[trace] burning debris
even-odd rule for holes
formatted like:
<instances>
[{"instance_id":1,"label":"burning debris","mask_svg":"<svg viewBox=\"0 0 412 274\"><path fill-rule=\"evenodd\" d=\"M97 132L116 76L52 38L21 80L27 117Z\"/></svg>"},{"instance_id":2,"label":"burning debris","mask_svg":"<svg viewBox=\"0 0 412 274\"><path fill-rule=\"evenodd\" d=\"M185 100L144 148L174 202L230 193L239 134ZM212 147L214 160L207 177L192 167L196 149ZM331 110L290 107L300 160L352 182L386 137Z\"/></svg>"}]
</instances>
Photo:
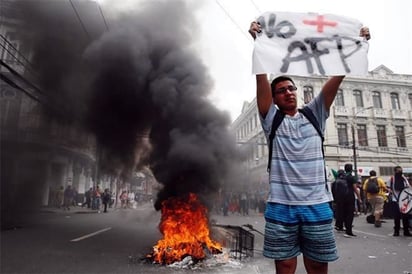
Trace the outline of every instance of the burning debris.
<instances>
[{"instance_id":1,"label":"burning debris","mask_svg":"<svg viewBox=\"0 0 412 274\"><path fill-rule=\"evenodd\" d=\"M164 237L153 247L153 253L147 256L156 263L165 264L171 264L175 262L191 262L203 259L209 254L222 253L222 246L218 243L210 239L210 233L207 215L207 208L203 205L195 194L190 193L185 197L171 197L163 201L161 210L162 216L159 228Z\"/></svg>"}]
</instances>

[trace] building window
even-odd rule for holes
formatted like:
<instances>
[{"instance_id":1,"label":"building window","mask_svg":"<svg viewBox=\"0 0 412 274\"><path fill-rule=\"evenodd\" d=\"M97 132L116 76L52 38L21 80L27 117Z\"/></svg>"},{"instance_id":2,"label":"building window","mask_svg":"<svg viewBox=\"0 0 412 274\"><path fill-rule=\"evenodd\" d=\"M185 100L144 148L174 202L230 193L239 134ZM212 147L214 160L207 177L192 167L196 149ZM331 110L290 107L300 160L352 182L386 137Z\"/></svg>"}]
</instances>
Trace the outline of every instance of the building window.
<instances>
[{"instance_id":1,"label":"building window","mask_svg":"<svg viewBox=\"0 0 412 274\"><path fill-rule=\"evenodd\" d=\"M379 172L381 176L389 176L393 175L393 166L382 166L380 167L379 168Z\"/></svg>"},{"instance_id":2,"label":"building window","mask_svg":"<svg viewBox=\"0 0 412 274\"><path fill-rule=\"evenodd\" d=\"M359 146L368 146L368 141L367 134L366 125L359 124L358 126L357 124L357 130L358 142Z\"/></svg>"},{"instance_id":3,"label":"building window","mask_svg":"<svg viewBox=\"0 0 412 274\"><path fill-rule=\"evenodd\" d=\"M347 125L342 123L338 123L337 126L338 142L339 146L347 146L349 145L348 138Z\"/></svg>"},{"instance_id":4,"label":"building window","mask_svg":"<svg viewBox=\"0 0 412 274\"><path fill-rule=\"evenodd\" d=\"M403 126L396 126L395 129L397 142L397 146L400 147L406 147L406 142L404 128Z\"/></svg>"},{"instance_id":5,"label":"building window","mask_svg":"<svg viewBox=\"0 0 412 274\"><path fill-rule=\"evenodd\" d=\"M313 87L311 86L305 86L303 87L304 97L304 103L306 104L310 102L313 98L314 96L313 91Z\"/></svg>"},{"instance_id":6,"label":"building window","mask_svg":"<svg viewBox=\"0 0 412 274\"><path fill-rule=\"evenodd\" d=\"M336 96L335 103L336 106L342 106L346 105L344 103L344 98L342 89L339 89Z\"/></svg>"},{"instance_id":7,"label":"building window","mask_svg":"<svg viewBox=\"0 0 412 274\"><path fill-rule=\"evenodd\" d=\"M412 93L410 93L409 95L408 93L409 102L411 109L412 107Z\"/></svg>"},{"instance_id":8,"label":"building window","mask_svg":"<svg viewBox=\"0 0 412 274\"><path fill-rule=\"evenodd\" d=\"M16 39L16 33L12 32L8 32L7 34L6 32L6 38L4 44L5 45L2 45L1 59L5 61L6 63L13 64L17 61L17 56L18 46L19 46Z\"/></svg>"},{"instance_id":9,"label":"building window","mask_svg":"<svg viewBox=\"0 0 412 274\"><path fill-rule=\"evenodd\" d=\"M382 109L381 93L377 91L373 91L372 93L373 107L375 108Z\"/></svg>"},{"instance_id":10,"label":"building window","mask_svg":"<svg viewBox=\"0 0 412 274\"><path fill-rule=\"evenodd\" d=\"M397 93L391 93L390 95L391 99L392 109L397 110L401 109L400 108L400 106L399 97Z\"/></svg>"},{"instance_id":11,"label":"building window","mask_svg":"<svg viewBox=\"0 0 412 274\"><path fill-rule=\"evenodd\" d=\"M364 105L363 106L362 92L359 90L353 90L353 94L356 106L357 107L363 107Z\"/></svg>"},{"instance_id":12,"label":"building window","mask_svg":"<svg viewBox=\"0 0 412 274\"><path fill-rule=\"evenodd\" d=\"M378 146L381 147L387 147L387 142L386 129L384 125L379 125L377 126L377 130Z\"/></svg>"}]
</instances>

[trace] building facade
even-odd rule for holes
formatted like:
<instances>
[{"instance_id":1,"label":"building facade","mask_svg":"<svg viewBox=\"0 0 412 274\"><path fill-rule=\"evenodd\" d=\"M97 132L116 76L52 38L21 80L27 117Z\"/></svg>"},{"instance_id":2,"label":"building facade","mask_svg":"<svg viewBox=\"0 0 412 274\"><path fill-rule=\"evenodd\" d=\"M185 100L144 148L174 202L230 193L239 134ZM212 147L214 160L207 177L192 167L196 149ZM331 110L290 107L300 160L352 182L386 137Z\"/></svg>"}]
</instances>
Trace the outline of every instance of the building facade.
<instances>
[{"instance_id":1,"label":"building facade","mask_svg":"<svg viewBox=\"0 0 412 274\"><path fill-rule=\"evenodd\" d=\"M26 31L17 18L22 17L20 7L14 4L19 1L11 0L2 0L0 6L1 10L0 19L0 94L1 188L1 212L3 217L1 222L16 215L15 210L31 208L36 208L40 206L56 206L54 197L58 190L69 185L76 189L78 193L78 202L82 202L84 193L91 187L99 186L101 190L108 188L114 193L119 194L121 190L140 191L144 197L152 197L156 182L151 173L146 172L144 180L137 182L141 189L133 189L133 181L120 176L118 171L108 170L103 170L102 157L104 150L97 145L95 133L90 128L86 128L84 121L72 115L75 111L67 113L52 104L50 98L54 94L61 94L55 89L43 90L39 83L39 71L33 63L34 50L29 39L22 39ZM76 12L75 8L64 1L46 1L38 4L40 9L47 10L47 6L52 3L54 8L59 11L59 16L68 16L72 19ZM92 24L93 14L100 14L98 2L92 1L86 2L82 6L84 19L89 23L88 27L93 30L100 29ZM136 137L136 142L146 141L146 134ZM82 28L78 25L79 30L75 33L82 33ZM44 54L43 58L52 58ZM63 105L68 103L62 99ZM75 91L73 87L69 92ZM69 28L75 29L76 25Z\"/></svg>"},{"instance_id":2,"label":"building facade","mask_svg":"<svg viewBox=\"0 0 412 274\"><path fill-rule=\"evenodd\" d=\"M380 176L386 180L393 174L393 168L398 165L402 166L406 174L412 179L412 75L406 75L396 74L386 67L382 65L371 71L366 77L346 77L341 85L333 105L331 107L325 133L325 159L328 170L343 168L345 163L351 163L356 166L358 175L364 179L369 176L369 171L373 169ZM261 127L255 98L250 102L245 102L240 114L231 125L232 130L236 136L236 142L241 146L249 146L251 151L245 166L249 171L251 183L260 183L267 180L267 172L268 150L265 137ZM295 76L293 80L298 88L298 105L301 106L317 95L328 78L320 76L306 77ZM328 178L332 179L331 171Z\"/></svg>"},{"instance_id":3,"label":"building facade","mask_svg":"<svg viewBox=\"0 0 412 274\"><path fill-rule=\"evenodd\" d=\"M93 185L92 177L95 177L96 155L95 138L80 127L67 123L62 123L47 114L47 96L36 85L36 73L30 62L31 54L29 45L22 43L15 27L20 23L12 17L16 11L8 0L1 3L2 13L0 28L0 99L1 177L2 213L7 212L13 207L22 207L22 193L31 193L29 200L25 201L31 206L44 206L53 204L53 197L57 190L68 185L74 187L79 193L83 193Z\"/></svg>"}]
</instances>

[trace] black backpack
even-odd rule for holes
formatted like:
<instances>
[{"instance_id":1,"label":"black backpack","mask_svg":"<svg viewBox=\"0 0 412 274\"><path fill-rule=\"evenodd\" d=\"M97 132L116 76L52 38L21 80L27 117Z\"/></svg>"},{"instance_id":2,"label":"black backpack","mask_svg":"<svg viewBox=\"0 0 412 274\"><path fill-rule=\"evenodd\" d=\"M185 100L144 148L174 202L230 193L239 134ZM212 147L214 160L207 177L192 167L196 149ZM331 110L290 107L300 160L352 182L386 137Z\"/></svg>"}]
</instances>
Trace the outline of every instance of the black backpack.
<instances>
[{"instance_id":1,"label":"black backpack","mask_svg":"<svg viewBox=\"0 0 412 274\"><path fill-rule=\"evenodd\" d=\"M371 194L375 194L379 193L379 185L377 179L377 177L373 177L375 178L369 178L367 182L366 191L366 192Z\"/></svg>"},{"instance_id":2,"label":"black backpack","mask_svg":"<svg viewBox=\"0 0 412 274\"><path fill-rule=\"evenodd\" d=\"M335 201L337 201L345 199L345 198L349 192L348 185L348 183L346 179L346 175L340 175L332 184L332 194Z\"/></svg>"}]
</instances>

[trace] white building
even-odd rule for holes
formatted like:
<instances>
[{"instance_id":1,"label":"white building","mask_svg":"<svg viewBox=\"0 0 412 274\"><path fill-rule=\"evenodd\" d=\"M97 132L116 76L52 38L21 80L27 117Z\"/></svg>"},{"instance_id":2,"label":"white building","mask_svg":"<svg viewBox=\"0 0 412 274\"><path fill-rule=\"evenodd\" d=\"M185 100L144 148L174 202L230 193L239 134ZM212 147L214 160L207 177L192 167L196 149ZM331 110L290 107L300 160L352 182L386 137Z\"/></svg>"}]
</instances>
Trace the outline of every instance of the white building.
<instances>
[{"instance_id":1,"label":"white building","mask_svg":"<svg viewBox=\"0 0 412 274\"><path fill-rule=\"evenodd\" d=\"M405 75L395 74L385 66L381 65L372 71L365 77L345 77L334 103L331 107L325 133L325 154L326 164L329 169L338 169L343 167L345 163L356 163L358 174L364 178L369 176L369 171L374 168L379 176L388 179L396 165L402 166L405 173L412 174L412 75ZM251 175L250 181L257 183L267 179L267 171L268 151L265 137L260 125L255 98L252 102L244 102L241 114L230 126L236 135L236 141L241 145L248 145L252 147L250 155L245 165ZM321 88L328 78L320 76L306 77L295 77L292 78L298 88L298 105L302 105L318 94Z\"/></svg>"}]
</instances>

